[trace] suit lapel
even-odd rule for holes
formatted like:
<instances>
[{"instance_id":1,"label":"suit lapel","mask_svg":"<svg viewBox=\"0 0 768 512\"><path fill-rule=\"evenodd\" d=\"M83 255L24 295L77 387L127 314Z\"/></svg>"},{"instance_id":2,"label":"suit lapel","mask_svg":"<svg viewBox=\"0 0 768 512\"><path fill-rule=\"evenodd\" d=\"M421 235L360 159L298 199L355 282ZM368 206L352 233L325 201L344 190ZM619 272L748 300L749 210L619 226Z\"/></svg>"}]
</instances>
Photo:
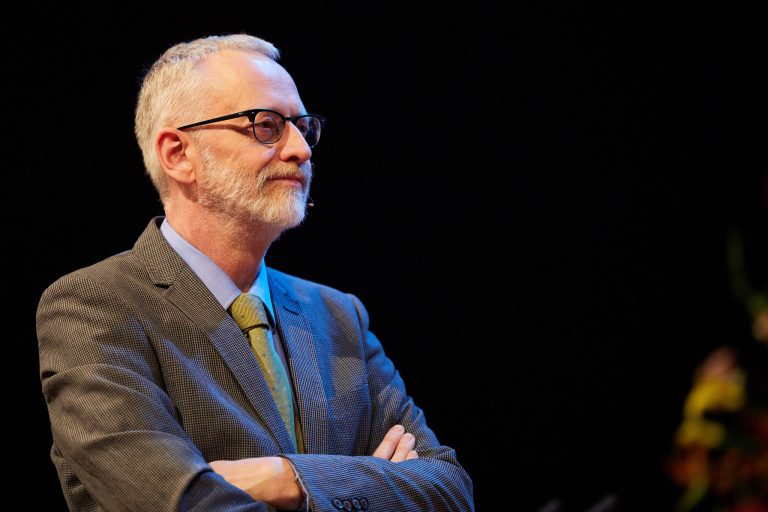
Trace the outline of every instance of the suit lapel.
<instances>
[{"instance_id":1,"label":"suit lapel","mask_svg":"<svg viewBox=\"0 0 768 512\"><path fill-rule=\"evenodd\" d=\"M325 393L320 371L317 364L316 345L302 304L292 296L274 272L268 272L269 283L278 324L289 362L290 370L298 405L306 453L327 453L326 438L324 434L328 423Z\"/></svg>"},{"instance_id":2,"label":"suit lapel","mask_svg":"<svg viewBox=\"0 0 768 512\"><path fill-rule=\"evenodd\" d=\"M234 375L258 416L273 436L277 445L283 453L294 453L293 445L270 391L246 338L233 320L198 277L165 240L158 228L158 219L153 220L140 238L135 247L136 252L141 256L149 273L156 285L166 288L164 297L180 310L199 328L203 331Z\"/></svg>"}]
</instances>

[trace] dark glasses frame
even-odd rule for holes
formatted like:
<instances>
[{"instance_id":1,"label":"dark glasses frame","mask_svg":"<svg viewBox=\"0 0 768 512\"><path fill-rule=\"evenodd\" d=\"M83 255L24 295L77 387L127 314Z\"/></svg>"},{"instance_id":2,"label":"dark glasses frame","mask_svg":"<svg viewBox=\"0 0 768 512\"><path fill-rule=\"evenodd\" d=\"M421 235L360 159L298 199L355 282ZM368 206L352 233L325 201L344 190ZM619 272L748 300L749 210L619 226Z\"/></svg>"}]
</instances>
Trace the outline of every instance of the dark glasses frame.
<instances>
[{"instance_id":1,"label":"dark glasses frame","mask_svg":"<svg viewBox=\"0 0 768 512\"><path fill-rule=\"evenodd\" d=\"M317 139L313 144L309 144L310 148L314 148L320 140L320 133L326 121L324 116L313 114L305 114L297 116L284 116L279 112L269 109L251 109L189 124L176 128L179 130L184 130L190 128L241 117L247 117L251 123L253 134L257 141L266 144L273 144L280 140L284 131L285 124L289 121L296 125L299 120L303 118L310 118L318 120ZM256 117L260 112L268 112L276 115L282 120L282 124L276 128L276 136L271 140L262 140L257 136L255 123Z\"/></svg>"}]
</instances>

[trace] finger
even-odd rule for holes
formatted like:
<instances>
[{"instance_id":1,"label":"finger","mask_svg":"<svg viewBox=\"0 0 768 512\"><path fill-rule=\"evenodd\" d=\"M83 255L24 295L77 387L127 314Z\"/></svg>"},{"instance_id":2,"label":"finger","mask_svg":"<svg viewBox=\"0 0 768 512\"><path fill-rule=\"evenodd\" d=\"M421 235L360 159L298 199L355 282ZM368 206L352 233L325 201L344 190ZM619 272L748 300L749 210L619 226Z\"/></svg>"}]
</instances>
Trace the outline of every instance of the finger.
<instances>
[{"instance_id":1,"label":"finger","mask_svg":"<svg viewBox=\"0 0 768 512\"><path fill-rule=\"evenodd\" d=\"M224 472L230 464L231 461L225 460L219 460L213 461L208 463L209 465L215 472L220 474Z\"/></svg>"},{"instance_id":2,"label":"finger","mask_svg":"<svg viewBox=\"0 0 768 512\"><path fill-rule=\"evenodd\" d=\"M407 460L419 459L418 454L416 450L411 450L406 457L406 461Z\"/></svg>"},{"instance_id":3,"label":"finger","mask_svg":"<svg viewBox=\"0 0 768 512\"><path fill-rule=\"evenodd\" d=\"M398 445L406 430L400 425L395 425L389 430L380 444L374 452L372 456L388 460L391 459Z\"/></svg>"},{"instance_id":4,"label":"finger","mask_svg":"<svg viewBox=\"0 0 768 512\"><path fill-rule=\"evenodd\" d=\"M414 436L410 433L405 433L400 440L394 454L393 455L390 460L393 462L401 462L405 460L408 453L414 450L416 441Z\"/></svg>"}]
</instances>

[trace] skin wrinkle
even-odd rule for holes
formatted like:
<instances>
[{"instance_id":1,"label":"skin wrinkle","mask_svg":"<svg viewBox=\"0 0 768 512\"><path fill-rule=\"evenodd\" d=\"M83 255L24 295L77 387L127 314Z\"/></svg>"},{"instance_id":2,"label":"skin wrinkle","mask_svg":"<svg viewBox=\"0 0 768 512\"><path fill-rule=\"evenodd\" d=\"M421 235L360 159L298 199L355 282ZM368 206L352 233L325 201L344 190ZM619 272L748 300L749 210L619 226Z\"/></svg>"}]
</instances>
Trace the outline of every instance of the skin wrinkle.
<instances>
[{"instance_id":1,"label":"skin wrinkle","mask_svg":"<svg viewBox=\"0 0 768 512\"><path fill-rule=\"evenodd\" d=\"M279 231L295 227L304 219L311 178L311 164L308 160L299 165L294 162L270 162L259 170L255 180L250 179L252 172L248 164L239 157L239 152L252 151L252 144L262 144L255 141L246 118L242 118L243 133L236 143L237 151L228 153L224 159L217 156L215 147L201 140L200 149L203 165L198 177L198 199L203 207L223 215L233 215L247 226L255 222L268 225ZM285 111L285 98L299 100L290 102L304 110L294 84L283 68L264 56L255 54L248 56L260 73L249 75L248 87L243 87L243 77L241 72L228 64L225 59L208 58L199 64L200 72L218 78L210 84L210 99L207 105L216 105L216 110L221 110L225 104L227 112L235 112L252 108L273 108L287 115L297 115L295 108ZM283 191L268 183L269 177L286 176L302 176L303 184L301 192L291 189ZM253 91L259 91L259 106L253 107ZM296 128L286 123L284 136ZM219 54L225 58L233 51L224 51ZM209 109L209 115L222 115Z\"/></svg>"},{"instance_id":2,"label":"skin wrinkle","mask_svg":"<svg viewBox=\"0 0 768 512\"><path fill-rule=\"evenodd\" d=\"M253 283L258 266L270 244L285 230L299 225L304 218L312 171L311 150L293 122L288 122L280 139L272 144L261 143L253 136L248 119L244 117L230 122L214 123L202 130L179 131L171 126L160 129L157 138L159 156L168 177L170 191L165 206L167 220L180 235L205 253L229 275L242 291ZM199 71L205 74L207 109L200 116L217 116L254 108L270 108L285 115L293 116L307 112L292 79L282 66L263 55L239 51L223 51L206 58ZM277 176L293 176L302 186L268 179Z\"/></svg>"}]
</instances>

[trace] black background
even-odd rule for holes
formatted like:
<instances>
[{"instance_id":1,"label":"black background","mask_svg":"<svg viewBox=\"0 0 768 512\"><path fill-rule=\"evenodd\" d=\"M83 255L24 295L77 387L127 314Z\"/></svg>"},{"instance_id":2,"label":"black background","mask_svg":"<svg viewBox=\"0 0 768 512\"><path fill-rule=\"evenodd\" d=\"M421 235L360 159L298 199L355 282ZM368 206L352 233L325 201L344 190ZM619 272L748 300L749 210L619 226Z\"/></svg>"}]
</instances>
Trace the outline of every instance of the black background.
<instances>
[{"instance_id":1,"label":"black background","mask_svg":"<svg viewBox=\"0 0 768 512\"><path fill-rule=\"evenodd\" d=\"M133 6L92 9L35 7L23 17L10 17L9 96L5 203L9 241L8 290L18 300L8 317L10 425L8 460L19 466L19 481L32 481L53 511L64 507L53 467L48 460L50 433L38 379L34 313L39 295L56 277L131 247L151 216L162 213L133 137L133 110L141 74L169 45L204 35L245 31L271 41L279 48L308 108L330 119L313 159L317 166L312 195L316 204L304 225L275 243L267 259L273 267L357 294L369 309L373 326L441 441L455 448L474 481L477 509L537 510L550 499L560 499L567 511L582 511L608 494L617 495L622 510L670 510L675 494L662 472L694 367L714 346L746 339L749 325L739 305L731 298L724 256L724 235L734 225L751 226L756 253L767 245L759 233L766 116L763 40L754 13L682 7L514 6L507 12L477 6L417 12L410 8L275 8L237 4L196 10L184 5L143 10Z\"/></svg>"}]
</instances>

